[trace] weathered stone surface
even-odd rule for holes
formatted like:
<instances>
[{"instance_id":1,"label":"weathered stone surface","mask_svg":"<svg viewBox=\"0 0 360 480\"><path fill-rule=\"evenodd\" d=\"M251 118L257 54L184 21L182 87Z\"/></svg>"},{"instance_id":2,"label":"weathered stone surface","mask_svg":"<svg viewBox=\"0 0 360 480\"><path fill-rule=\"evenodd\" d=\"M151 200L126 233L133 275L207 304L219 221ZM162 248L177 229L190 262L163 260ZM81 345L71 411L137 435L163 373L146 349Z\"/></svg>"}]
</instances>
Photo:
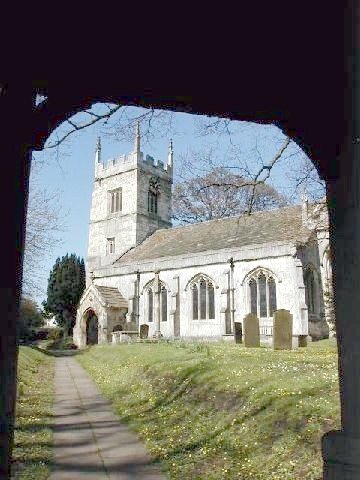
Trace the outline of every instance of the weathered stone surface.
<instances>
[{"instance_id":1,"label":"weathered stone surface","mask_svg":"<svg viewBox=\"0 0 360 480\"><path fill-rule=\"evenodd\" d=\"M145 339L148 338L149 328L150 327L146 324L142 324L141 326L140 324L140 337L141 339Z\"/></svg>"},{"instance_id":2,"label":"weathered stone surface","mask_svg":"<svg viewBox=\"0 0 360 480\"><path fill-rule=\"evenodd\" d=\"M308 336L306 335L299 335L298 340L298 346L301 347L306 347L307 345Z\"/></svg>"},{"instance_id":3,"label":"weathered stone surface","mask_svg":"<svg viewBox=\"0 0 360 480\"><path fill-rule=\"evenodd\" d=\"M244 347L260 347L260 339L259 320L256 315L250 313L244 317L243 325L244 337Z\"/></svg>"},{"instance_id":4,"label":"weathered stone surface","mask_svg":"<svg viewBox=\"0 0 360 480\"><path fill-rule=\"evenodd\" d=\"M292 348L293 319L291 313L287 310L281 309L274 312L273 338L273 346L274 350L283 350L281 349L291 350Z\"/></svg>"},{"instance_id":5,"label":"weathered stone surface","mask_svg":"<svg viewBox=\"0 0 360 480\"><path fill-rule=\"evenodd\" d=\"M235 339L235 343L242 343L243 332L242 331L242 323L240 322L234 322Z\"/></svg>"}]
</instances>

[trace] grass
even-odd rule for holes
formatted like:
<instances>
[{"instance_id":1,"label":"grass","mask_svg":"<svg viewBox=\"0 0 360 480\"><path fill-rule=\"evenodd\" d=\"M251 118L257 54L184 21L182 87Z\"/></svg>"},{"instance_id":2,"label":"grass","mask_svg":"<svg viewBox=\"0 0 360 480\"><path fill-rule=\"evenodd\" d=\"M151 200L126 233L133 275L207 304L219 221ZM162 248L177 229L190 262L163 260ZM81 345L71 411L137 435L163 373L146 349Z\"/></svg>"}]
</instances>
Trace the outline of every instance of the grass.
<instances>
[{"instance_id":1,"label":"grass","mask_svg":"<svg viewBox=\"0 0 360 480\"><path fill-rule=\"evenodd\" d=\"M72 337L59 337L61 338L41 340L37 342L38 346L43 350L46 350L51 352L53 350L62 350L60 351L69 350L76 350L77 348L73 342L73 341Z\"/></svg>"},{"instance_id":2,"label":"grass","mask_svg":"<svg viewBox=\"0 0 360 480\"><path fill-rule=\"evenodd\" d=\"M154 459L172 479L256 479L260 480L321 479L322 463L320 449L320 438L324 432L339 427L339 407L336 346L334 341L328 340L312 344L306 348L288 352L281 352L263 348L249 349L233 344L191 344L181 343L137 344L93 347L76 357L89 372L105 395L111 400L118 415L133 428L145 442Z\"/></svg>"},{"instance_id":3,"label":"grass","mask_svg":"<svg viewBox=\"0 0 360 480\"><path fill-rule=\"evenodd\" d=\"M23 346L19 348L18 372L18 395L16 409L15 443L13 454L12 479L28 480L32 479L43 480L48 478L52 451L52 433L49 423L53 399L53 388L54 358L30 347Z\"/></svg>"}]
</instances>

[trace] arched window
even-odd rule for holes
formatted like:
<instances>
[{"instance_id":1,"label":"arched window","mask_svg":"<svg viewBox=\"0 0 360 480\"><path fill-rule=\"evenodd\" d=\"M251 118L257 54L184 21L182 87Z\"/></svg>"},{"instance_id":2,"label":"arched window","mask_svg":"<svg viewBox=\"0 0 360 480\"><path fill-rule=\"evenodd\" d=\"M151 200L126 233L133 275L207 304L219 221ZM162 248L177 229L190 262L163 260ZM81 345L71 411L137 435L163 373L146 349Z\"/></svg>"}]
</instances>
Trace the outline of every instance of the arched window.
<instances>
[{"instance_id":1,"label":"arched window","mask_svg":"<svg viewBox=\"0 0 360 480\"><path fill-rule=\"evenodd\" d=\"M150 191L148 193L148 211L151 213L157 214L158 208L158 199L157 195L154 192Z\"/></svg>"},{"instance_id":2,"label":"arched window","mask_svg":"<svg viewBox=\"0 0 360 480\"><path fill-rule=\"evenodd\" d=\"M148 322L152 322L156 320L155 315L155 305L157 294L158 298L159 305L158 305L160 316L160 321L167 321L168 311L168 291L165 285L161 282L160 282L158 295L155 291L153 283L152 281L147 287L147 299L148 297L147 305L147 312Z\"/></svg>"},{"instance_id":3,"label":"arched window","mask_svg":"<svg viewBox=\"0 0 360 480\"><path fill-rule=\"evenodd\" d=\"M151 179L149 183L148 198L148 212L155 214L159 213L158 212L158 205L159 185L157 180Z\"/></svg>"},{"instance_id":4,"label":"arched window","mask_svg":"<svg viewBox=\"0 0 360 480\"><path fill-rule=\"evenodd\" d=\"M276 289L276 282L269 272L259 270L251 276L248 282L250 302L249 303L250 312L254 314L259 318L272 317L277 308Z\"/></svg>"},{"instance_id":5,"label":"arched window","mask_svg":"<svg viewBox=\"0 0 360 480\"><path fill-rule=\"evenodd\" d=\"M304 275L305 293L305 298L308 309L309 314L316 314L316 286L315 273L312 268L307 268Z\"/></svg>"},{"instance_id":6,"label":"arched window","mask_svg":"<svg viewBox=\"0 0 360 480\"><path fill-rule=\"evenodd\" d=\"M215 319L215 295L213 283L205 277L201 276L194 280L190 288L192 295L192 314L194 320L204 320Z\"/></svg>"}]
</instances>

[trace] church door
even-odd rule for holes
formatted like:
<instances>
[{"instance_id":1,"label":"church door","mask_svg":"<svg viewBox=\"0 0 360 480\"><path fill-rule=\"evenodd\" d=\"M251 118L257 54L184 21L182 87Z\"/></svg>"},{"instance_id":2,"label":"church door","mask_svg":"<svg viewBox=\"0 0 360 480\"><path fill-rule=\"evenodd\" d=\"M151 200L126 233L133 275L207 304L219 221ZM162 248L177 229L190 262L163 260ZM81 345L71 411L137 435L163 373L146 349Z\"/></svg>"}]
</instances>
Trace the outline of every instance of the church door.
<instances>
[{"instance_id":1,"label":"church door","mask_svg":"<svg viewBox=\"0 0 360 480\"><path fill-rule=\"evenodd\" d=\"M89 345L93 345L98 343L98 321L97 317L95 313L91 311L88 315L87 321L86 324L86 344Z\"/></svg>"}]
</instances>

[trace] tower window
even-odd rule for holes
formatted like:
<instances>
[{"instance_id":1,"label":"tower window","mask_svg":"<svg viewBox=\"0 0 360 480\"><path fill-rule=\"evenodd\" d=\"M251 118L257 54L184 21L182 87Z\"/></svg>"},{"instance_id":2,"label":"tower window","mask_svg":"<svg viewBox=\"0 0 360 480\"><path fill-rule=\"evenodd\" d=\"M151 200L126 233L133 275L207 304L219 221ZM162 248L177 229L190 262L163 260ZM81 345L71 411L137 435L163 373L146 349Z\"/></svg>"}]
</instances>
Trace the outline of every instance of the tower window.
<instances>
[{"instance_id":1,"label":"tower window","mask_svg":"<svg viewBox=\"0 0 360 480\"><path fill-rule=\"evenodd\" d=\"M150 213L154 213L157 214L158 208L158 199L157 194L151 191L149 191L148 194L148 210Z\"/></svg>"},{"instance_id":2,"label":"tower window","mask_svg":"<svg viewBox=\"0 0 360 480\"><path fill-rule=\"evenodd\" d=\"M113 237L111 238L107 238L107 254L111 254L115 253L115 238Z\"/></svg>"},{"instance_id":3,"label":"tower window","mask_svg":"<svg viewBox=\"0 0 360 480\"><path fill-rule=\"evenodd\" d=\"M148 212L156 214L158 213L158 203L159 187L159 183L155 179L151 179L149 183L148 198Z\"/></svg>"},{"instance_id":4,"label":"tower window","mask_svg":"<svg viewBox=\"0 0 360 480\"><path fill-rule=\"evenodd\" d=\"M122 207L122 192L121 188L119 188L108 192L108 209L109 213L115 213L121 211Z\"/></svg>"}]
</instances>

